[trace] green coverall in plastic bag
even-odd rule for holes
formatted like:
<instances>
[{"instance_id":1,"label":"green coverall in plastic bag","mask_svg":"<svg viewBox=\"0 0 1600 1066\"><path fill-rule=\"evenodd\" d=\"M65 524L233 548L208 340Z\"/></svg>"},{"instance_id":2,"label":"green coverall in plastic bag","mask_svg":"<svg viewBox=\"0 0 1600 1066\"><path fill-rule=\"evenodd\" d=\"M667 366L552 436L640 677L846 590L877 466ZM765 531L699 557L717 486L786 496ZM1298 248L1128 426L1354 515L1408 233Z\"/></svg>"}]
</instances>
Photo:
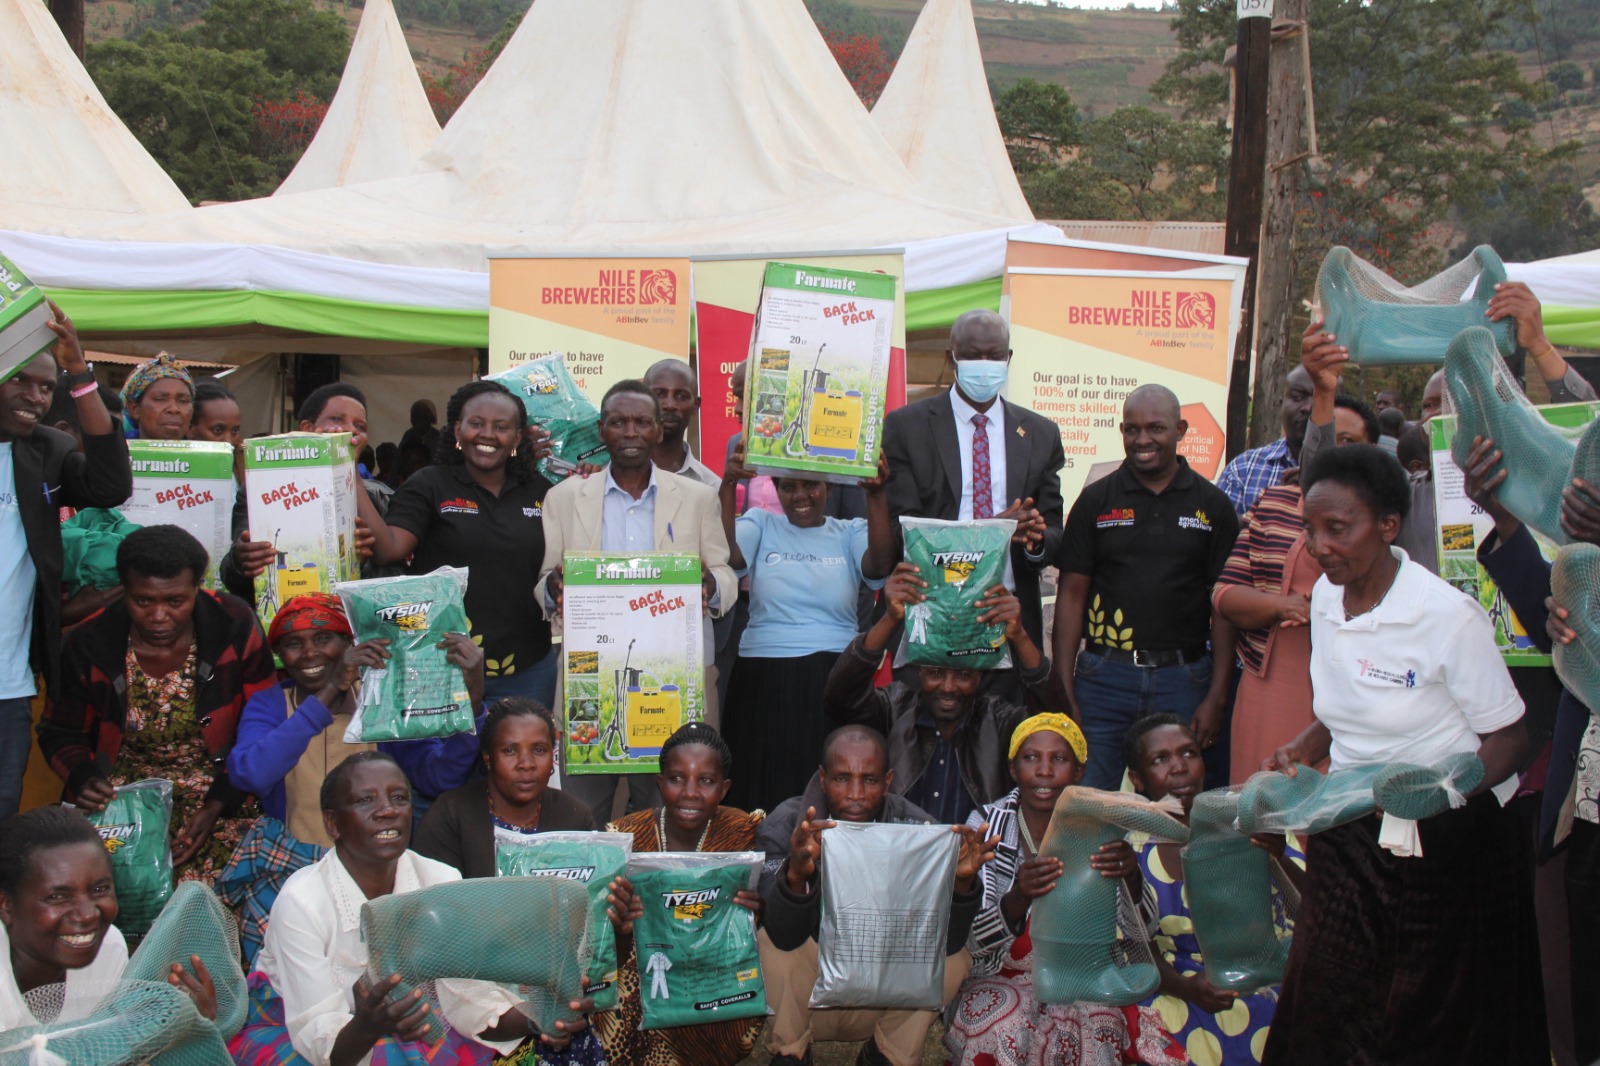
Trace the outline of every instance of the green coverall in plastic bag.
<instances>
[{"instance_id":1,"label":"green coverall in plastic bag","mask_svg":"<svg viewBox=\"0 0 1600 1066\"><path fill-rule=\"evenodd\" d=\"M169 832L172 809L172 782L152 777L119 787L104 811L89 814L89 821L96 827L110 854L119 909L117 925L125 934L140 935L149 930L173 892L173 871Z\"/></svg>"},{"instance_id":2,"label":"green coverall in plastic bag","mask_svg":"<svg viewBox=\"0 0 1600 1066\"><path fill-rule=\"evenodd\" d=\"M905 624L906 660L913 664L983 670L1001 667L1008 657L1004 624L982 624L976 605L990 588L1003 582L1015 521L1010 519L957 521L901 517L905 559L919 567L919 575L927 584L925 601L907 606Z\"/></svg>"}]
</instances>

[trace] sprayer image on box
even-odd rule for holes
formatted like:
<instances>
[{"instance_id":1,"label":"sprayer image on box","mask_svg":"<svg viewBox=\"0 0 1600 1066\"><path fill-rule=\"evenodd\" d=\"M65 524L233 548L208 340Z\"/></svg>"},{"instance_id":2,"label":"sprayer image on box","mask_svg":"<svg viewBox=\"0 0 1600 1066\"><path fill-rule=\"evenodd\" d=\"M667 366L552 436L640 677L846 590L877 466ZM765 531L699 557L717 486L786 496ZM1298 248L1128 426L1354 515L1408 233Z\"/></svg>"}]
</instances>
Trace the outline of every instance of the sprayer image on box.
<instances>
[{"instance_id":1,"label":"sprayer image on box","mask_svg":"<svg viewBox=\"0 0 1600 1066\"><path fill-rule=\"evenodd\" d=\"M821 357L828 344L824 343L817 350L813 367L803 373L799 415L790 425L784 440L785 454L798 458L830 457L852 459L856 457L862 418L862 394L857 390L845 389L833 375L821 368Z\"/></svg>"},{"instance_id":2,"label":"sprayer image on box","mask_svg":"<svg viewBox=\"0 0 1600 1066\"><path fill-rule=\"evenodd\" d=\"M678 685L662 682L647 671L630 666L635 640L630 639L623 666L614 671L614 709L611 721L598 738L603 759L617 761L633 757L657 757L664 741L682 720L682 697Z\"/></svg>"}]
</instances>

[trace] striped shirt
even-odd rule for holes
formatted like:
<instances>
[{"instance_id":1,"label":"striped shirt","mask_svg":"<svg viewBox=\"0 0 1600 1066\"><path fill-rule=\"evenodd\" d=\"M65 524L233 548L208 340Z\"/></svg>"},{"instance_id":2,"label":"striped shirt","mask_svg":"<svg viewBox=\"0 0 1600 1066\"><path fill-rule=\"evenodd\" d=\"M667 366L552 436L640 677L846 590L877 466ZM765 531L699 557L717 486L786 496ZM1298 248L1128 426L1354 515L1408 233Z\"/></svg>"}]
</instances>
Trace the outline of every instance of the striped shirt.
<instances>
[{"instance_id":1,"label":"striped shirt","mask_svg":"<svg viewBox=\"0 0 1600 1066\"><path fill-rule=\"evenodd\" d=\"M1265 489L1243 523L1240 534L1212 592L1213 605L1217 604L1229 587L1245 587L1280 596L1290 576L1285 571L1288 554L1298 536L1304 531L1301 489L1295 485L1283 485ZM1237 653L1247 669L1259 675L1264 665L1269 629L1239 631Z\"/></svg>"}]
</instances>

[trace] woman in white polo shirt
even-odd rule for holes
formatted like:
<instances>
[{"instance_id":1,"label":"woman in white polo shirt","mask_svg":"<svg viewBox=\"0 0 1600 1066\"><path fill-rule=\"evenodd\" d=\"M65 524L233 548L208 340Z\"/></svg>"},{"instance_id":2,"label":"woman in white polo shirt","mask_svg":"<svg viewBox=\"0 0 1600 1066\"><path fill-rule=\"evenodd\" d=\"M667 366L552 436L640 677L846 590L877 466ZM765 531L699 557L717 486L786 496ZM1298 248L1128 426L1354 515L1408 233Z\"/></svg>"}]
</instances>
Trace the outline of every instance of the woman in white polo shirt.
<instances>
[{"instance_id":1,"label":"woman in white polo shirt","mask_svg":"<svg viewBox=\"0 0 1600 1066\"><path fill-rule=\"evenodd\" d=\"M1310 598L1314 724L1269 760L1277 769L1329 759L1332 770L1399 762L1432 765L1449 756L1476 752L1486 772L1464 805L1416 822L1422 854L1401 858L1380 844L1380 814L1311 836L1307 850L1307 879L1284 986L1263 1059L1267 1066L1366 1063L1545 1064L1549 1061L1532 901L1532 852L1515 816L1502 805L1512 797L1528 745L1521 702L1493 640L1491 624L1481 606L1394 548L1410 502L1407 478L1393 457L1370 445L1353 445L1321 453L1302 476L1309 551L1324 571Z\"/></svg>"}]
</instances>

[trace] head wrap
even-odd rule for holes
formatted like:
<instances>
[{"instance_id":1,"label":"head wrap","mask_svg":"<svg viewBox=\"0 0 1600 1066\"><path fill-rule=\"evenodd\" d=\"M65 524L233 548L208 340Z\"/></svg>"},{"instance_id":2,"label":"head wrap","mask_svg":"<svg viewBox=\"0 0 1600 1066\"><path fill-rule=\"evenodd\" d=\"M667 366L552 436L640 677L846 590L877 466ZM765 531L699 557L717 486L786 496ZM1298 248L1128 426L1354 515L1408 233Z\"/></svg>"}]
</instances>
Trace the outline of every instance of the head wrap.
<instances>
[{"instance_id":1,"label":"head wrap","mask_svg":"<svg viewBox=\"0 0 1600 1066\"><path fill-rule=\"evenodd\" d=\"M295 596L282 605L272 622L267 635L268 647L275 647L281 638L291 633L304 630L326 630L353 639L353 633L339 597L326 593L318 592Z\"/></svg>"},{"instance_id":2,"label":"head wrap","mask_svg":"<svg viewBox=\"0 0 1600 1066\"><path fill-rule=\"evenodd\" d=\"M192 395L194 387L192 379L188 373L169 352L161 351L156 357L137 366L128 376L121 390L121 395L124 405L124 423L126 428L136 431L136 424L127 409L137 403L142 396L155 382L164 378L175 378L183 381L189 388Z\"/></svg>"},{"instance_id":3,"label":"head wrap","mask_svg":"<svg viewBox=\"0 0 1600 1066\"><path fill-rule=\"evenodd\" d=\"M1025 741L1033 735L1042 732L1052 732L1064 738L1072 749L1080 765L1086 763L1088 751L1087 741L1081 729L1070 717L1057 713L1042 713L1026 719L1017 725L1011 737L1008 759L1014 759Z\"/></svg>"}]
</instances>

